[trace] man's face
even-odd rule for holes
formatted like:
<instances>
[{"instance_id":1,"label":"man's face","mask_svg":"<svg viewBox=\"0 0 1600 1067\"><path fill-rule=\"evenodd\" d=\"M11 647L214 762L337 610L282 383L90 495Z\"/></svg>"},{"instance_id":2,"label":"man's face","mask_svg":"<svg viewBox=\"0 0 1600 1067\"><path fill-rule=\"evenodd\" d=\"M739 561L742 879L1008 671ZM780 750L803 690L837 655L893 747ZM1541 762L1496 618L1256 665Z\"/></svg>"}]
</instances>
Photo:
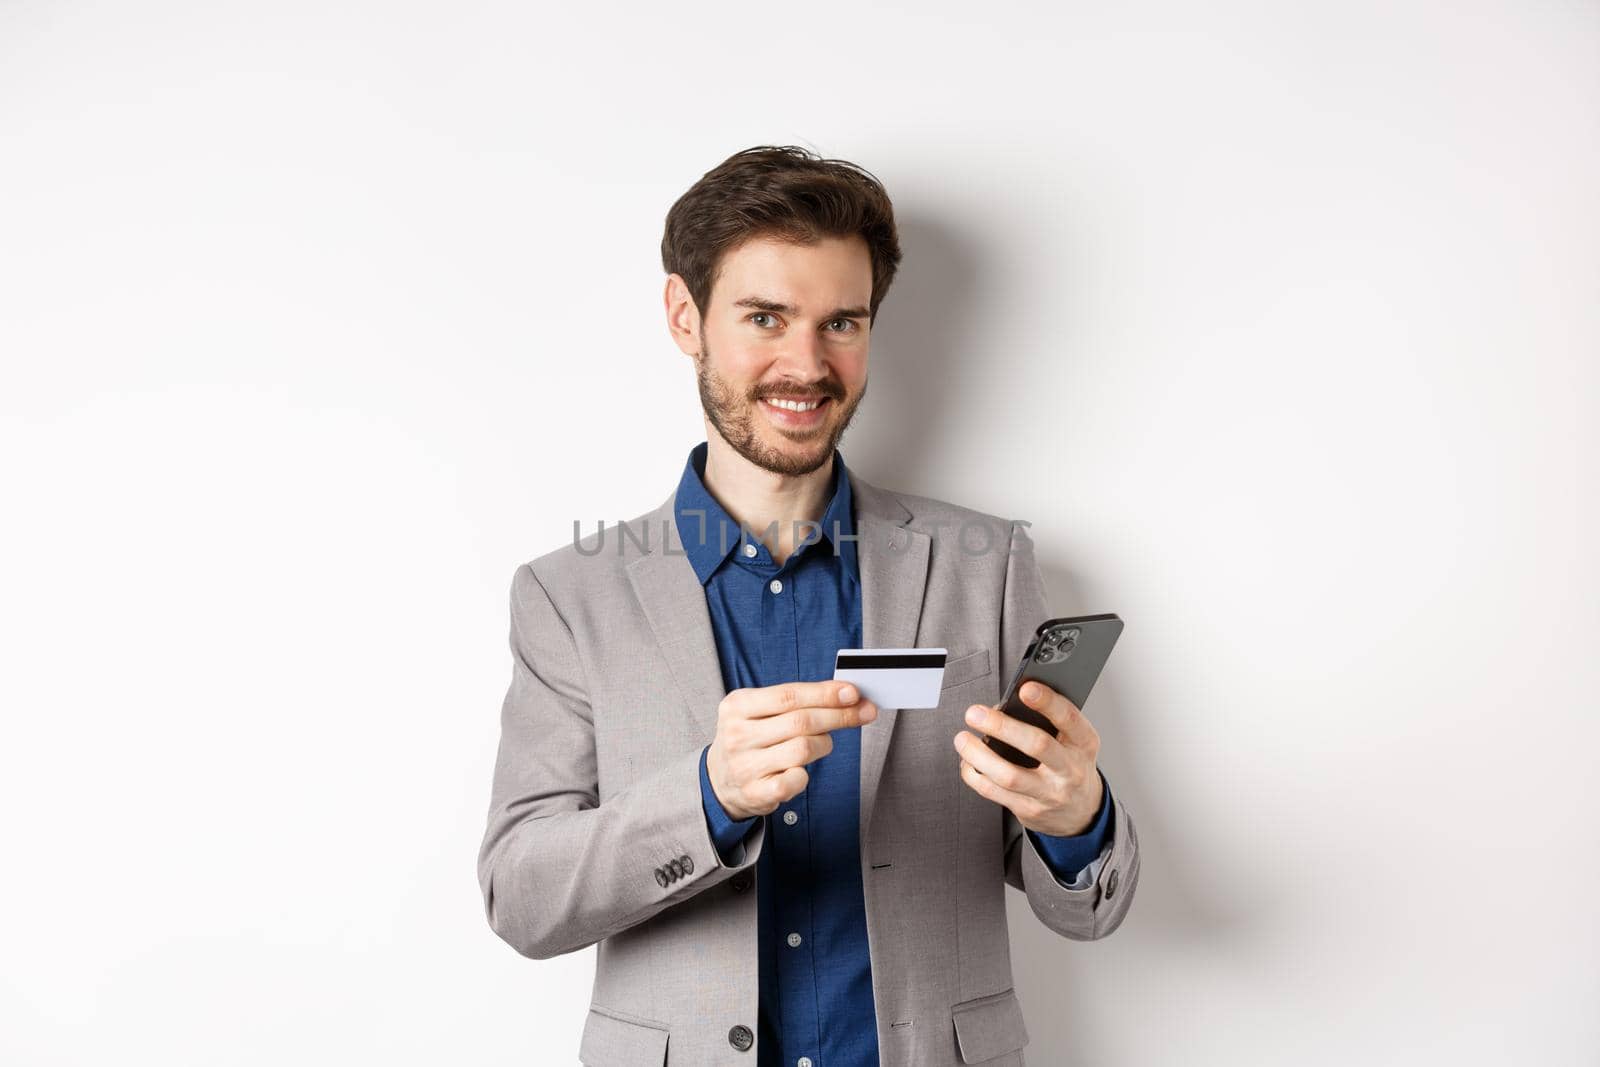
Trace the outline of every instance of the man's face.
<instances>
[{"instance_id":1,"label":"man's face","mask_svg":"<svg viewBox=\"0 0 1600 1067\"><path fill-rule=\"evenodd\" d=\"M753 238L724 253L700 326L697 376L703 409L714 428L739 454L760 468L786 475L806 475L828 461L866 392L872 271L869 251L861 237L824 238L814 245L793 244L774 238ZM812 409L798 412L773 402L787 400Z\"/></svg>"}]
</instances>

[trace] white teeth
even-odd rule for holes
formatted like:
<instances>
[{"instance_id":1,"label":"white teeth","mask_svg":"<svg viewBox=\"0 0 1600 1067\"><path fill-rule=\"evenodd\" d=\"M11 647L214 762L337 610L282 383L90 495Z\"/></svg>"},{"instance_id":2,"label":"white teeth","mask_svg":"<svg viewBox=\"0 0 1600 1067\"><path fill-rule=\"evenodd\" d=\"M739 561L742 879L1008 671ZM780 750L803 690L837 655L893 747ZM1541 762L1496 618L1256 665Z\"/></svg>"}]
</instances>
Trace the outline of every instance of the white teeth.
<instances>
[{"instance_id":1,"label":"white teeth","mask_svg":"<svg viewBox=\"0 0 1600 1067\"><path fill-rule=\"evenodd\" d=\"M804 403L776 398L766 398L768 403L796 412L803 412L812 410L820 404L820 400Z\"/></svg>"}]
</instances>

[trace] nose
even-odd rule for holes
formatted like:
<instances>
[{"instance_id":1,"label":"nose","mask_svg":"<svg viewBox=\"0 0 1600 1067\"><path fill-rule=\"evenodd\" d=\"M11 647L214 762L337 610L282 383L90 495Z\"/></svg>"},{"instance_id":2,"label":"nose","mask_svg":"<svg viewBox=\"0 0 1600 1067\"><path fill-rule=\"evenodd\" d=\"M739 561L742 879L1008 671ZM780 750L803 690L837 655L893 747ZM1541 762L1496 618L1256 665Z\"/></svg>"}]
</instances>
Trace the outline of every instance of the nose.
<instances>
[{"instance_id":1,"label":"nose","mask_svg":"<svg viewBox=\"0 0 1600 1067\"><path fill-rule=\"evenodd\" d=\"M824 379L828 376L827 353L824 340L814 332L798 331L787 339L777 363L781 376L802 384L810 384Z\"/></svg>"}]
</instances>

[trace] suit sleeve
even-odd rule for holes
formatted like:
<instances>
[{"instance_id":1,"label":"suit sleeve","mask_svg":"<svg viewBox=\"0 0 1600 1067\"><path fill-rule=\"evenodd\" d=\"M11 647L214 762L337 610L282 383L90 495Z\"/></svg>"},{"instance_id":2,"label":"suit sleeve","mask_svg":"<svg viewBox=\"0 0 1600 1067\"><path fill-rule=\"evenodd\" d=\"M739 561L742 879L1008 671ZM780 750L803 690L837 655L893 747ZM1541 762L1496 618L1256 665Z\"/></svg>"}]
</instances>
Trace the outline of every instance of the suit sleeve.
<instances>
[{"instance_id":1,"label":"suit sleeve","mask_svg":"<svg viewBox=\"0 0 1600 1067\"><path fill-rule=\"evenodd\" d=\"M759 820L744 841L742 863L724 864L708 827L698 771L703 749L694 748L600 802L593 716L581 662L573 636L530 565L524 563L513 576L510 600L511 680L501 708L501 729L485 835L478 856L478 875L488 922L497 935L526 957L544 959L578 950L648 919L757 862L764 837L764 820Z\"/></svg>"},{"instance_id":2,"label":"suit sleeve","mask_svg":"<svg viewBox=\"0 0 1600 1067\"><path fill-rule=\"evenodd\" d=\"M1109 813L1107 840L1083 886L1072 889L1057 879L1037 843L1009 809L1002 808L1004 824L1004 866L1006 883L1025 892L1033 912L1048 928L1072 940L1095 940L1111 933L1122 923L1134 896L1139 870L1137 834L1133 819L1122 801L1113 796ZM1009 668L1019 662L1038 624L1048 618L1042 578L1035 557L1033 542L1021 523L1014 522L1001 613L1001 662Z\"/></svg>"}]
</instances>

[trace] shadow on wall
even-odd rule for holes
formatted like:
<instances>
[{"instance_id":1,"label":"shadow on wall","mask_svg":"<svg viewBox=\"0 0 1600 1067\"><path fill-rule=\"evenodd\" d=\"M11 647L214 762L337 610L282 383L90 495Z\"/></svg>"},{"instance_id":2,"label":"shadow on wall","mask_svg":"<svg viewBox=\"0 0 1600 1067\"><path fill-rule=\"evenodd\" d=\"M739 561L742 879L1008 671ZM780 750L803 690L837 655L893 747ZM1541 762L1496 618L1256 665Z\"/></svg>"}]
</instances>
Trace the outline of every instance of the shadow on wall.
<instances>
[{"instance_id":1,"label":"shadow on wall","mask_svg":"<svg viewBox=\"0 0 1600 1067\"><path fill-rule=\"evenodd\" d=\"M1141 871L1138 894L1124 924L1107 939L1089 943L1071 942L1050 932L1037 922L1021 892L1007 892L1014 973L1030 1029L1029 1058L1041 1062L1098 1062L1096 1055L1115 1048L1115 1034L1101 1033L1081 991L1111 975L1121 984L1138 982L1138 970L1174 953L1219 951L1241 938L1256 916L1228 903L1223 878L1204 853L1204 843L1181 833L1179 822L1166 811L1155 765L1142 755L1138 739L1156 716L1183 714L1183 708L1124 708L1110 679L1096 687L1086 710L1102 738L1102 765L1115 794L1132 812L1140 833ZM1025 371L1026 354L986 350L981 319L969 309L995 306L988 291L1002 284L1001 250L988 248L983 235L903 212L899 223L905 261L881 317L893 336L874 346L869 397L842 447L851 465L872 471L876 484L948 499L940 490L942 441L969 448L976 435L948 432L967 412L972 399L964 388L1003 389ZM1051 614L1068 615L1117 610L1115 604L1085 603L1079 582L1042 532L1033 535ZM1014 462L1017 442L996 440L996 462ZM996 511L1027 514L1025 501ZM972 359L982 356L982 371L974 374Z\"/></svg>"},{"instance_id":2,"label":"shadow on wall","mask_svg":"<svg viewBox=\"0 0 1600 1067\"><path fill-rule=\"evenodd\" d=\"M874 338L870 363L868 395L840 448L850 465L873 471L875 484L938 496L926 487L937 485L937 471L931 468L947 426L960 416L960 398L949 387L980 340L975 322L960 309L974 300L982 280L981 239L946 226L902 213L897 218L903 256L902 265L874 325L888 336L881 342Z\"/></svg>"},{"instance_id":3,"label":"shadow on wall","mask_svg":"<svg viewBox=\"0 0 1600 1067\"><path fill-rule=\"evenodd\" d=\"M1110 677L1095 687L1084 709L1102 739L1101 767L1114 794L1131 812L1139 832L1141 867L1137 894L1123 924L1105 939L1083 943L1066 941L1040 925L1021 892L1008 892L1008 914L1016 984L1030 1031L1029 1053L1051 1063L1114 1061L1125 1038L1092 1013L1082 992L1107 981L1126 990L1140 989L1142 972L1165 959L1178 966L1183 956L1234 952L1250 937L1250 929L1266 918L1244 895L1226 893L1227 873L1217 869L1218 859L1205 853L1205 842L1184 830L1181 817L1162 788L1159 767L1139 738L1159 731L1158 718L1183 713L1185 709L1124 703ZM1037 552L1051 614L1072 615L1116 610L1116 605L1089 601L1081 594L1083 583L1036 537ZM1131 619L1122 639L1126 644L1136 622Z\"/></svg>"}]
</instances>

